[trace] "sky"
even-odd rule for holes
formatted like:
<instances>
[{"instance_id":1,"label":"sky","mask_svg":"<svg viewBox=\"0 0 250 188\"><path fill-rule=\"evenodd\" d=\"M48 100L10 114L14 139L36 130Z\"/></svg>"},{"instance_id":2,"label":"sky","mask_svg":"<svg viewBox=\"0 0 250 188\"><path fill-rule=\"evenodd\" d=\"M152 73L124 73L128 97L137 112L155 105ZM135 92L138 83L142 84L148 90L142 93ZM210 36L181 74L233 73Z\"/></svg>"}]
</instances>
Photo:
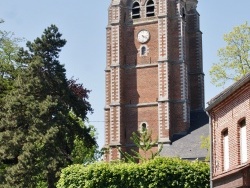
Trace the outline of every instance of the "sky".
<instances>
[{"instance_id":1,"label":"sky","mask_svg":"<svg viewBox=\"0 0 250 188\"><path fill-rule=\"evenodd\" d=\"M67 78L73 77L79 79L78 82L91 91L89 100L95 112L88 115L89 123L96 127L98 134L98 143L101 148L104 144L104 116L105 94L105 79L104 72L106 61L106 41L107 11L111 0L69 0L0 0L0 18L6 22L0 25L0 30L10 31L14 32L16 37L23 37L29 41L33 41L36 37L40 37L45 29L52 24L55 24L63 35L62 38L66 39L67 43L60 54L60 62L65 65L67 72ZM199 0L197 9L200 14L200 28L203 33L203 68L205 75L205 100L206 102L226 88L217 88L210 83L209 69L211 68L212 64L218 62L217 50L226 45L223 40L223 35L231 31L233 27L243 24L247 21L250 22L250 13L249 15L250 0Z\"/></svg>"}]
</instances>

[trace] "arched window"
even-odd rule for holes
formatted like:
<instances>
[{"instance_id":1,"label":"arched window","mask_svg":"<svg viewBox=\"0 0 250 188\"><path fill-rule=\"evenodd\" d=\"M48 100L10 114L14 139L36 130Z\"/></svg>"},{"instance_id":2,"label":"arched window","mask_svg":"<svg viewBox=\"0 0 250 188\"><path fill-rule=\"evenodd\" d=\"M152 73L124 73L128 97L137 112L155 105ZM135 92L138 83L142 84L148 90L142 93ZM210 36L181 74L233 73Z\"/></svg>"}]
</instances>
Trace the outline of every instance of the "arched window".
<instances>
[{"instance_id":1,"label":"arched window","mask_svg":"<svg viewBox=\"0 0 250 188\"><path fill-rule=\"evenodd\" d=\"M141 128L143 133L144 132L147 130L147 126L146 123L142 123Z\"/></svg>"},{"instance_id":2,"label":"arched window","mask_svg":"<svg viewBox=\"0 0 250 188\"><path fill-rule=\"evenodd\" d=\"M146 16L148 17L155 16L154 10L155 8L153 0L149 0L147 3L146 8Z\"/></svg>"},{"instance_id":3,"label":"arched window","mask_svg":"<svg viewBox=\"0 0 250 188\"><path fill-rule=\"evenodd\" d=\"M244 119L239 122L240 134L240 138L239 142L240 148L240 159L241 163L243 163L247 162L248 159L247 154L247 135L246 124L246 120Z\"/></svg>"},{"instance_id":4,"label":"arched window","mask_svg":"<svg viewBox=\"0 0 250 188\"><path fill-rule=\"evenodd\" d=\"M145 56L146 54L146 50L147 50L145 46L142 46L141 49L141 56Z\"/></svg>"},{"instance_id":5,"label":"arched window","mask_svg":"<svg viewBox=\"0 0 250 188\"><path fill-rule=\"evenodd\" d=\"M223 149L223 171L225 171L229 169L229 162L230 164L229 159L229 142L228 135L228 131L227 129L222 132L222 137L223 141L222 139L223 143L222 141L223 147L222 147Z\"/></svg>"},{"instance_id":6,"label":"arched window","mask_svg":"<svg viewBox=\"0 0 250 188\"><path fill-rule=\"evenodd\" d=\"M134 2L132 8L132 19L135 19L140 18L140 4L138 2Z\"/></svg>"}]
</instances>

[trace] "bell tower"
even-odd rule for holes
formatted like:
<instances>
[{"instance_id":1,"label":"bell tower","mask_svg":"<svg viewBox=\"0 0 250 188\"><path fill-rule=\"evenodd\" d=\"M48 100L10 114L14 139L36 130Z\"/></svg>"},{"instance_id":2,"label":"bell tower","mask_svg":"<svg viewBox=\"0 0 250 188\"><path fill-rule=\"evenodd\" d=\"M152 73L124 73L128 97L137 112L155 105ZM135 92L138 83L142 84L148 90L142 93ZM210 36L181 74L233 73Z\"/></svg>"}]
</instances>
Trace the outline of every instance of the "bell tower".
<instances>
[{"instance_id":1,"label":"bell tower","mask_svg":"<svg viewBox=\"0 0 250 188\"><path fill-rule=\"evenodd\" d=\"M196 9L197 4L197 0L112 0L108 12L108 25L106 29L107 35L107 59L105 72L106 74L106 95L105 118L105 146L109 149L109 153L105 156L105 160L109 161L119 159L120 155L116 148L119 147L123 150L129 152L134 146L130 138L133 132L148 128L152 133L152 139L164 144L170 144L173 136L177 134L186 134L190 127L190 112L204 110L204 77L202 63L202 35L199 25L199 14ZM159 148L155 145L155 149Z\"/></svg>"}]
</instances>

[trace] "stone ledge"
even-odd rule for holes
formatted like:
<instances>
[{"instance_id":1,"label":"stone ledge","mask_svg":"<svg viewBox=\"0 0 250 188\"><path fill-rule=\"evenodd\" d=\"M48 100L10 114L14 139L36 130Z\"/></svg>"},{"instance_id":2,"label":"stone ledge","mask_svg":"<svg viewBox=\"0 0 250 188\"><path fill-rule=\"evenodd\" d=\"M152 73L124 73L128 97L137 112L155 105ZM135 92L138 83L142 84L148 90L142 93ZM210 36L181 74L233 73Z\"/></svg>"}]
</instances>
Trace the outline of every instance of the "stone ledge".
<instances>
[{"instance_id":1,"label":"stone ledge","mask_svg":"<svg viewBox=\"0 0 250 188\"><path fill-rule=\"evenodd\" d=\"M151 103L147 103L133 104L126 105L124 106L130 108L145 107L154 106L158 106L158 103L157 102L153 102Z\"/></svg>"}]
</instances>

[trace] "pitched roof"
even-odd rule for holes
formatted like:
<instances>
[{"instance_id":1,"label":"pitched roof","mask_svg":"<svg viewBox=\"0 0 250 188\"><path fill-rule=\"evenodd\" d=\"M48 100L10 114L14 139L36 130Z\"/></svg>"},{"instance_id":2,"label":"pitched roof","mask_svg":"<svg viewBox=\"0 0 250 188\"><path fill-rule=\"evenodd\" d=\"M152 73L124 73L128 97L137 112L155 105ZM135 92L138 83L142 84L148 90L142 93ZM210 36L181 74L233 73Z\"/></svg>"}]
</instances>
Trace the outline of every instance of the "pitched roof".
<instances>
[{"instance_id":1,"label":"pitched roof","mask_svg":"<svg viewBox=\"0 0 250 188\"><path fill-rule=\"evenodd\" d=\"M249 73L238 81L233 84L217 95L213 98L207 103L208 105L209 106L205 109L208 111L210 110L215 106L224 100L228 97L238 89L247 83L250 82L250 73Z\"/></svg>"},{"instance_id":2,"label":"pitched roof","mask_svg":"<svg viewBox=\"0 0 250 188\"><path fill-rule=\"evenodd\" d=\"M200 148L201 144L201 136L208 136L209 134L209 130L208 117L206 113L207 112L201 111L203 112L192 112L191 115L190 128L189 132L185 135L175 135L172 140L172 142L173 143L164 145L162 150L161 153L162 156L175 157L179 157L185 159L204 159L207 155L208 151L206 149L202 149Z\"/></svg>"}]
</instances>

